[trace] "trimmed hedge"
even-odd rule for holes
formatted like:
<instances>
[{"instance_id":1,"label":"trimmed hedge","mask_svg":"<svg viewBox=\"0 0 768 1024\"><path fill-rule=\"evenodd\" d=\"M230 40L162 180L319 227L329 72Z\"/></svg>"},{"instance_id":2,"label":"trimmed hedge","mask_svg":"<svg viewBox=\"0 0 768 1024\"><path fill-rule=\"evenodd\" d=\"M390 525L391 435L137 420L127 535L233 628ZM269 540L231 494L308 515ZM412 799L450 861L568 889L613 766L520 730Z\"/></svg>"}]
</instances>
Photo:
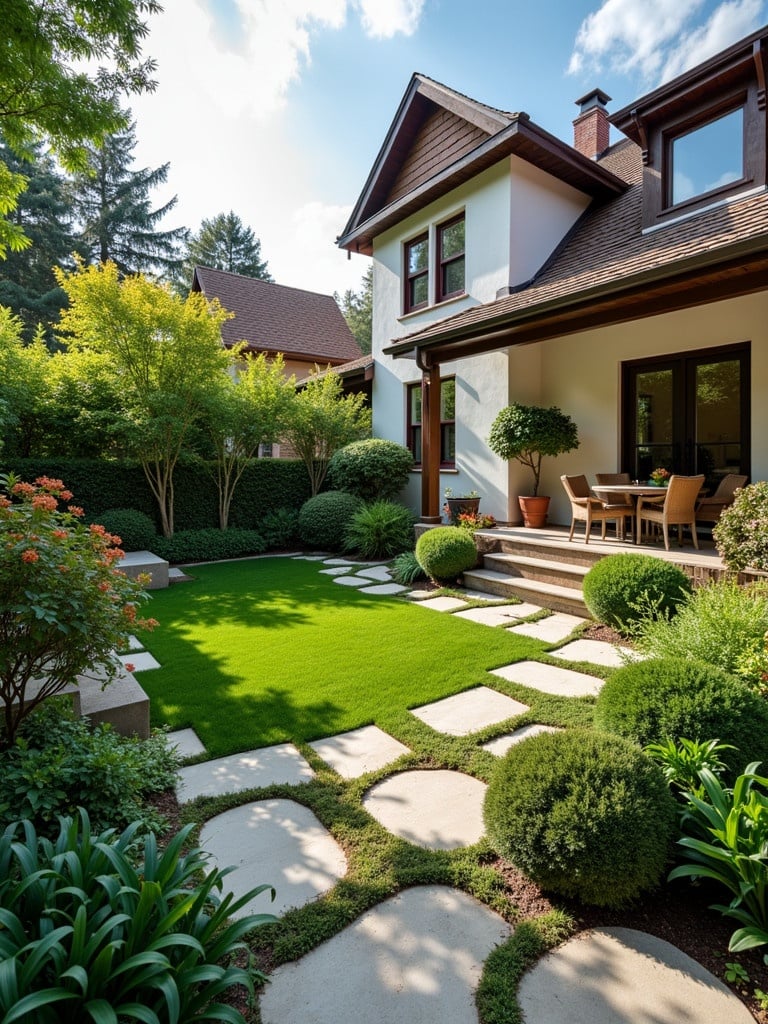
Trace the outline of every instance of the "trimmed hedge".
<instances>
[{"instance_id":1,"label":"trimmed hedge","mask_svg":"<svg viewBox=\"0 0 768 1024\"><path fill-rule=\"evenodd\" d=\"M418 561L430 578L436 580L452 580L464 571L474 567L477 561L477 549L470 533L457 527L448 526L434 528L423 533L418 539L415 550Z\"/></svg>"},{"instance_id":2,"label":"trimmed hedge","mask_svg":"<svg viewBox=\"0 0 768 1024\"><path fill-rule=\"evenodd\" d=\"M484 815L488 836L493 847L543 888L599 906L619 906L661 881L675 829L677 809L660 768L628 740L581 730L535 736L511 748L495 770L485 796Z\"/></svg>"},{"instance_id":3,"label":"trimmed hedge","mask_svg":"<svg viewBox=\"0 0 768 1024\"><path fill-rule=\"evenodd\" d=\"M642 745L662 742L668 738L676 742L683 738L702 741L714 739L733 745L737 749L723 751L722 758L732 772L738 774L752 761L768 762L768 703L749 689L746 684L720 669L708 664L680 658L659 658L628 665L613 672L599 694L595 707L595 724L597 728L618 734Z\"/></svg>"},{"instance_id":4,"label":"trimmed hedge","mask_svg":"<svg viewBox=\"0 0 768 1024\"><path fill-rule=\"evenodd\" d=\"M649 555L622 553L601 558L584 577L583 586L584 599L591 616L598 621L615 627L626 633L631 633L633 625L649 611L644 602L649 601L656 615L674 614L678 605L692 590L691 582L684 572L675 565Z\"/></svg>"},{"instance_id":5,"label":"trimmed hedge","mask_svg":"<svg viewBox=\"0 0 768 1024\"><path fill-rule=\"evenodd\" d=\"M224 531L217 529L177 530L172 538L157 536L153 544L153 553L171 563L199 562L244 557L263 553L268 545L259 532L231 527Z\"/></svg>"},{"instance_id":6,"label":"trimmed hedge","mask_svg":"<svg viewBox=\"0 0 768 1024\"><path fill-rule=\"evenodd\" d=\"M308 547L341 552L344 546L348 527L356 513L364 507L362 500L350 494L340 491L329 491L317 495L306 501L300 510L298 524L300 538Z\"/></svg>"}]
</instances>

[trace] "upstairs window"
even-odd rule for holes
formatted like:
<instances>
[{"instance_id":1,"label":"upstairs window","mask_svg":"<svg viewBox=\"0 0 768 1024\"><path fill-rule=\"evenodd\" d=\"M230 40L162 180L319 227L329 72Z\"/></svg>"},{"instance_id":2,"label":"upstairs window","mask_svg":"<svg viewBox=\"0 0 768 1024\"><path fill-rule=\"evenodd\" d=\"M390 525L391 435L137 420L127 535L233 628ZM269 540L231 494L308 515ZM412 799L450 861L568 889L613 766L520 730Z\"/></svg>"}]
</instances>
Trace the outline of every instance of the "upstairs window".
<instances>
[{"instance_id":1,"label":"upstairs window","mask_svg":"<svg viewBox=\"0 0 768 1024\"><path fill-rule=\"evenodd\" d=\"M405 282L404 311L408 313L426 307L429 299L429 245L428 236L426 233L405 244Z\"/></svg>"},{"instance_id":2,"label":"upstairs window","mask_svg":"<svg viewBox=\"0 0 768 1024\"><path fill-rule=\"evenodd\" d=\"M437 277L436 300L438 302L463 294L465 290L465 219L463 214L437 227Z\"/></svg>"},{"instance_id":3,"label":"upstairs window","mask_svg":"<svg viewBox=\"0 0 768 1024\"><path fill-rule=\"evenodd\" d=\"M440 468L455 468L455 378L441 379L440 446ZM411 451L416 466L422 466L422 383L408 384L408 393L407 446Z\"/></svg>"},{"instance_id":4,"label":"upstairs window","mask_svg":"<svg viewBox=\"0 0 768 1024\"><path fill-rule=\"evenodd\" d=\"M738 107L670 139L668 153L668 191L667 202L671 205L677 205L720 190L746 177L744 151L744 107Z\"/></svg>"}]
</instances>

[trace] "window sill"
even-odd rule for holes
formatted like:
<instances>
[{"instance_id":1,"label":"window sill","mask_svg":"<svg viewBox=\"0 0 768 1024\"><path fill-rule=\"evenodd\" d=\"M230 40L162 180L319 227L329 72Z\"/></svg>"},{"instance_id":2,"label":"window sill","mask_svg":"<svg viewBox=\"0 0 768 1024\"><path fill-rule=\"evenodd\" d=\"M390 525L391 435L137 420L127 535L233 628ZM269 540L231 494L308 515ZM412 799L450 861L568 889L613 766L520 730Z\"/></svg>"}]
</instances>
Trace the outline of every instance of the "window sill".
<instances>
[{"instance_id":1,"label":"window sill","mask_svg":"<svg viewBox=\"0 0 768 1024\"><path fill-rule=\"evenodd\" d=\"M459 472L457 468L444 466L440 465L439 469L441 474L450 475L458 475ZM410 471L411 473L418 474L422 474L422 465L414 466Z\"/></svg>"},{"instance_id":2,"label":"window sill","mask_svg":"<svg viewBox=\"0 0 768 1024\"><path fill-rule=\"evenodd\" d=\"M423 314L436 309L441 309L463 300L469 297L469 293L464 292L459 295L453 296L438 303L434 303L413 311L400 314L397 318L399 322L406 322Z\"/></svg>"},{"instance_id":3,"label":"window sill","mask_svg":"<svg viewBox=\"0 0 768 1024\"><path fill-rule=\"evenodd\" d=\"M724 197L702 206L674 215L671 209L668 214L660 216L659 222L642 229L642 235L650 234L666 227L686 221L696 216L730 204L768 191L768 186L760 185Z\"/></svg>"}]
</instances>

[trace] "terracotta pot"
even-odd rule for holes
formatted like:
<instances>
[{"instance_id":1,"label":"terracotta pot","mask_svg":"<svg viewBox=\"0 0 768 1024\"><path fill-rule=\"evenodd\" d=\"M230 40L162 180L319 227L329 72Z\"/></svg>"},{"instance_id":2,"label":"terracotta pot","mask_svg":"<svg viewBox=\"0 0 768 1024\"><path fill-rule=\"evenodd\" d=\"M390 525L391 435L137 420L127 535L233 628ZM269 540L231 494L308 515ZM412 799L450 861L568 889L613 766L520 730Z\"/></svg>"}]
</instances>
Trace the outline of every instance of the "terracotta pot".
<instances>
[{"instance_id":1,"label":"terracotta pot","mask_svg":"<svg viewBox=\"0 0 768 1024\"><path fill-rule=\"evenodd\" d=\"M548 496L519 496L518 500L523 517L524 526L532 528L540 528L546 526L550 497Z\"/></svg>"}]
</instances>

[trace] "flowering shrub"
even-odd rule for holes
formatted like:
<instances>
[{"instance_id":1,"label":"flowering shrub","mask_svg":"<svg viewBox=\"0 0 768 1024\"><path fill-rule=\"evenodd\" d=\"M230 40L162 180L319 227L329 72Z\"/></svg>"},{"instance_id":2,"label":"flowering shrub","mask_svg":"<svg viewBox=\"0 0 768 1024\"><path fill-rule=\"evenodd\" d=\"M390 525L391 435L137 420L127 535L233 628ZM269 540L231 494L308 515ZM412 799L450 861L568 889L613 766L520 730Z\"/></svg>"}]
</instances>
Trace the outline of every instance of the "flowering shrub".
<instances>
[{"instance_id":1,"label":"flowering shrub","mask_svg":"<svg viewBox=\"0 0 768 1024\"><path fill-rule=\"evenodd\" d=\"M761 570L768 570L768 482L761 481L738 490L733 504L722 512L720 519L713 531L713 536L719 552L728 568L737 571L750 567Z\"/></svg>"},{"instance_id":2,"label":"flowering shrub","mask_svg":"<svg viewBox=\"0 0 768 1024\"><path fill-rule=\"evenodd\" d=\"M650 475L650 480L655 484L659 486L665 486L671 476L669 472L666 468L660 467L653 470Z\"/></svg>"},{"instance_id":3,"label":"flowering shrub","mask_svg":"<svg viewBox=\"0 0 768 1024\"><path fill-rule=\"evenodd\" d=\"M97 672L107 682L112 681L121 667L114 649L126 646L130 629L154 627L156 621L137 618L138 604L147 597L142 588L147 579L131 580L115 566L123 556L119 538L108 533L102 525L81 523L82 509L71 503L72 495L59 480L39 476L33 484L17 480L13 475L0 475L0 526L0 700L4 717L4 732L0 727L0 745L12 743L21 720L46 697L58 692L84 672Z\"/></svg>"}]
</instances>

